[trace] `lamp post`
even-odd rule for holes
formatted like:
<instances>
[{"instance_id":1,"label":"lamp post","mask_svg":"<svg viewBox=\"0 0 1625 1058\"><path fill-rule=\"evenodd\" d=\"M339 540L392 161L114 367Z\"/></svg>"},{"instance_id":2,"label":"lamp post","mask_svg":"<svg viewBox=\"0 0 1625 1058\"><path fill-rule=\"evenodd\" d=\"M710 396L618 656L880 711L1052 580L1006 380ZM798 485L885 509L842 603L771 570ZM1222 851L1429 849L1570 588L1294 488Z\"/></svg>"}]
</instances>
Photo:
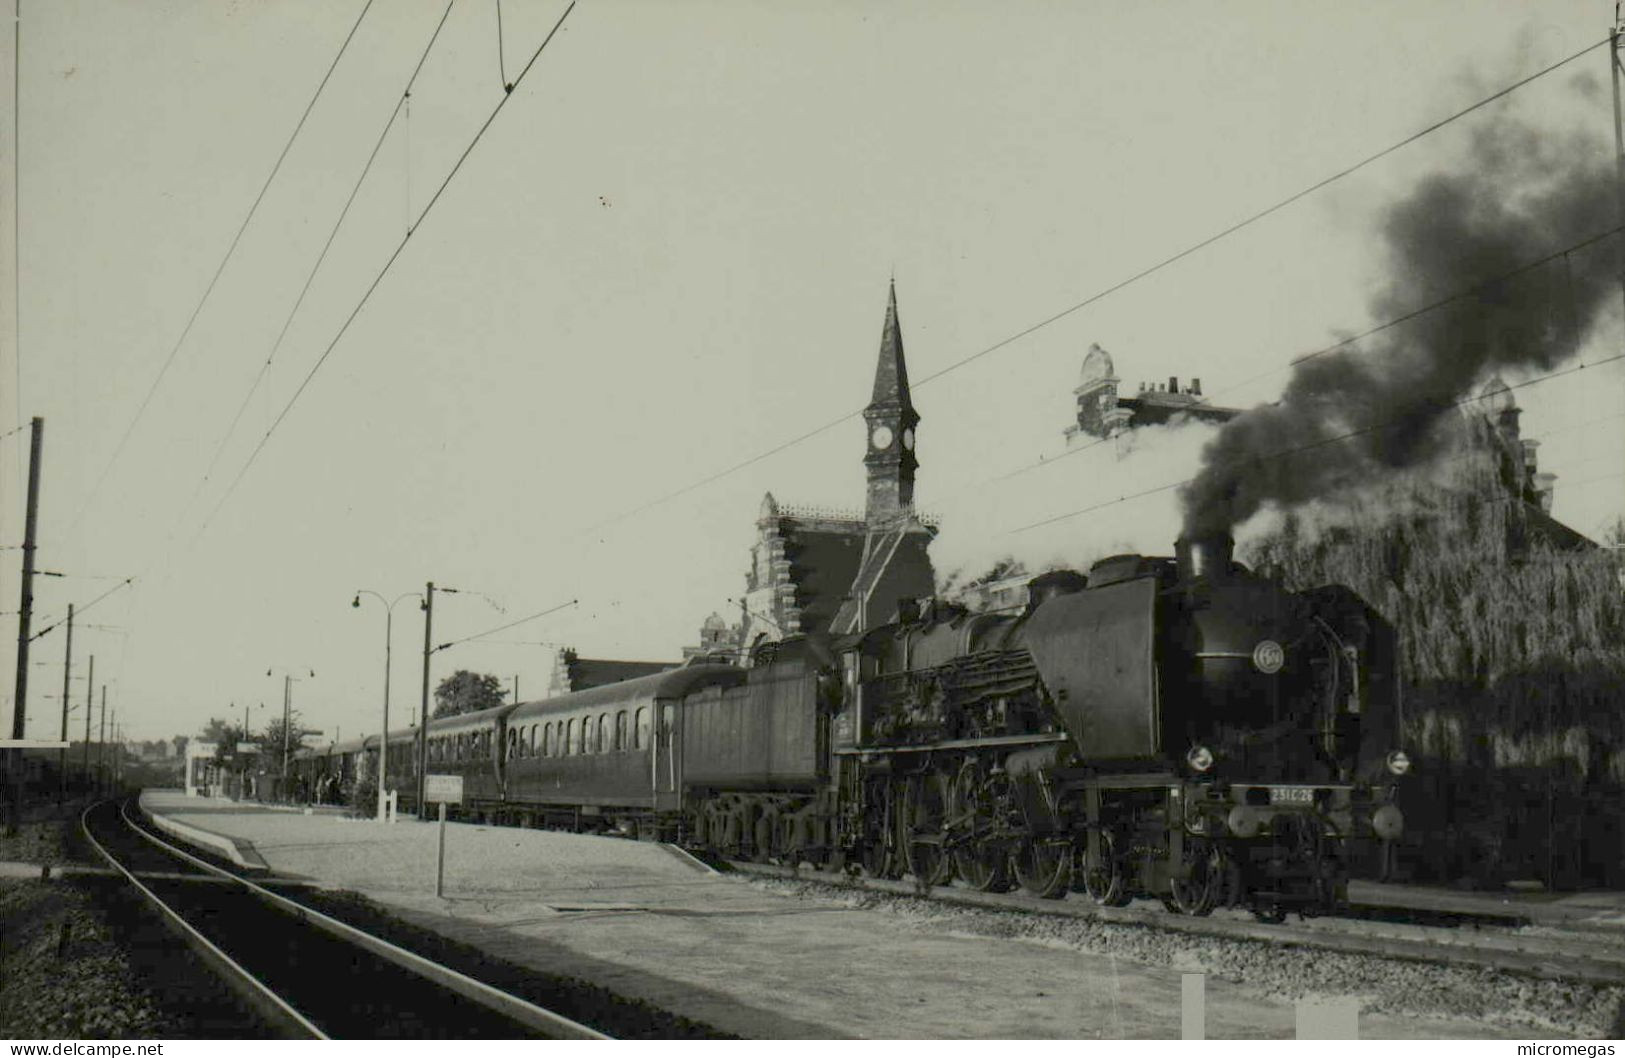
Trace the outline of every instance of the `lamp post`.
<instances>
[{"instance_id":1,"label":"lamp post","mask_svg":"<svg viewBox=\"0 0 1625 1058\"><path fill-rule=\"evenodd\" d=\"M422 602L424 597L414 592L404 593L390 601L374 591L362 589L356 592L351 604L353 608L360 608L362 594L378 600L386 608L386 639L382 728L379 750L377 793L377 818L380 823L386 821L387 751L389 724L391 660L392 656L392 612L395 605L407 598L418 598L426 610L428 604Z\"/></svg>"}]
</instances>

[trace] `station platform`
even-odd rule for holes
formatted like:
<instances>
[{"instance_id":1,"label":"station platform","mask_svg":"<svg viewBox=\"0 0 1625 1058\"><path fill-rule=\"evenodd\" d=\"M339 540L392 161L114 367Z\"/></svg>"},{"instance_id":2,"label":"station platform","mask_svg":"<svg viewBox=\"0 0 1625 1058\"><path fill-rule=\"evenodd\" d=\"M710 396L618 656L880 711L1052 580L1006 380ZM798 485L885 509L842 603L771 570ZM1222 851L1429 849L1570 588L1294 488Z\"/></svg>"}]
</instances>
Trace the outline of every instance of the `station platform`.
<instances>
[{"instance_id":1,"label":"station platform","mask_svg":"<svg viewBox=\"0 0 1625 1058\"><path fill-rule=\"evenodd\" d=\"M746 1038L1179 1038L1181 1030L1181 971L1025 940L956 933L943 923L922 928L895 914L832 902L798 900L714 871L675 848L614 838L460 823L447 824L445 897L434 896L437 826L404 819L394 824L187 796L179 791L147 791L141 801L148 814L250 848L275 874L362 893L402 919L512 963L574 976ZM1204 1015L1207 1038L1293 1038L1295 1007L1209 975ZM1361 1014L1360 1038L1502 1038L1504 1033L1466 1019L1420 1019Z\"/></svg>"}]
</instances>

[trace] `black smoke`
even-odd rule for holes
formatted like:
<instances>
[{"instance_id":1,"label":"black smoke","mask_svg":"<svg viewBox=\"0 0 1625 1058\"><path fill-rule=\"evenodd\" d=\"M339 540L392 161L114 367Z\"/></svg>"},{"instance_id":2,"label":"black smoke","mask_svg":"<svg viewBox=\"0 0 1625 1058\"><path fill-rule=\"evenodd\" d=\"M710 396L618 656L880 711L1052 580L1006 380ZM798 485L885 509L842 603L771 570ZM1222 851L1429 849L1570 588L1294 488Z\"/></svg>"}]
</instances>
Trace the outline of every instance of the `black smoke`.
<instances>
[{"instance_id":1,"label":"black smoke","mask_svg":"<svg viewBox=\"0 0 1625 1058\"><path fill-rule=\"evenodd\" d=\"M1491 374L1529 375L1551 370L1572 356L1620 300L1617 235L1562 256L1560 252L1618 226L1611 153L1590 137L1547 135L1513 124L1475 137L1463 165L1431 175L1383 211L1380 232L1386 256L1385 278L1368 303L1375 321L1392 320L1444 299L1455 299L1378 335L1298 363L1278 403L1253 409L1228 422L1204 449L1202 470L1182 491L1185 537L1227 533L1270 502L1287 508L1313 500L1336 500L1396 469L1424 464L1449 443L1443 418ZM1531 263L1555 253L1555 260L1530 268Z\"/></svg>"}]
</instances>

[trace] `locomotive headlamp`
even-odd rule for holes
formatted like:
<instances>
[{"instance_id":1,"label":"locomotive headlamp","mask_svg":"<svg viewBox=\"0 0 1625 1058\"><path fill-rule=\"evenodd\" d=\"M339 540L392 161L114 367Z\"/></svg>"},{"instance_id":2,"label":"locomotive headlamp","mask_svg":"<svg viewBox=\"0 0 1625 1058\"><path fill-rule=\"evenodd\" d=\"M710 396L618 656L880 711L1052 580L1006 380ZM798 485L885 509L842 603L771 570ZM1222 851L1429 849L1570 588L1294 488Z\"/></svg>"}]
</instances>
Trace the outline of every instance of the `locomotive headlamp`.
<instances>
[{"instance_id":1,"label":"locomotive headlamp","mask_svg":"<svg viewBox=\"0 0 1625 1058\"><path fill-rule=\"evenodd\" d=\"M1411 765L1408 755L1403 750L1394 750L1387 755L1386 762L1387 769L1395 776L1402 776L1409 772Z\"/></svg>"},{"instance_id":2,"label":"locomotive headlamp","mask_svg":"<svg viewBox=\"0 0 1625 1058\"><path fill-rule=\"evenodd\" d=\"M1199 745L1191 748L1186 755L1187 764L1196 772L1206 772L1211 768L1214 762L1214 755L1207 747Z\"/></svg>"}]
</instances>

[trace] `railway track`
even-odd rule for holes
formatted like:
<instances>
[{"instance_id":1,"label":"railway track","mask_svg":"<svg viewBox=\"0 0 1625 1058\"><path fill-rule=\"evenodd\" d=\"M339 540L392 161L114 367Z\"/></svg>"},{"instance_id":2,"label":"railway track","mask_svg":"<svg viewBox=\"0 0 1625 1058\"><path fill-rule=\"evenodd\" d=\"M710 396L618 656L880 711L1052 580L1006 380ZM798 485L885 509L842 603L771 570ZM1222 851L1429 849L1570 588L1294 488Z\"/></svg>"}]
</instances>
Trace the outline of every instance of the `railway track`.
<instances>
[{"instance_id":1,"label":"railway track","mask_svg":"<svg viewBox=\"0 0 1625 1058\"><path fill-rule=\"evenodd\" d=\"M1533 927L1520 916L1406 909L1380 905L1354 905L1348 913L1283 924L1257 922L1248 913L1219 911L1208 917L1180 916L1152 906L1102 907L1083 899L1049 901L1022 892L990 893L954 886L920 887L911 880L888 880L743 861L718 861L725 869L749 875L808 883L838 890L866 892L1011 913L1079 919L1215 939L1250 942L1513 973L1536 978L1608 987L1625 985L1625 933Z\"/></svg>"},{"instance_id":2,"label":"railway track","mask_svg":"<svg viewBox=\"0 0 1625 1058\"><path fill-rule=\"evenodd\" d=\"M298 1038L507 1038L608 1039L604 1034L316 910L269 886L243 877L158 838L131 817L128 803L105 801L87 808L80 822L88 842L227 983L278 1032Z\"/></svg>"}]
</instances>

